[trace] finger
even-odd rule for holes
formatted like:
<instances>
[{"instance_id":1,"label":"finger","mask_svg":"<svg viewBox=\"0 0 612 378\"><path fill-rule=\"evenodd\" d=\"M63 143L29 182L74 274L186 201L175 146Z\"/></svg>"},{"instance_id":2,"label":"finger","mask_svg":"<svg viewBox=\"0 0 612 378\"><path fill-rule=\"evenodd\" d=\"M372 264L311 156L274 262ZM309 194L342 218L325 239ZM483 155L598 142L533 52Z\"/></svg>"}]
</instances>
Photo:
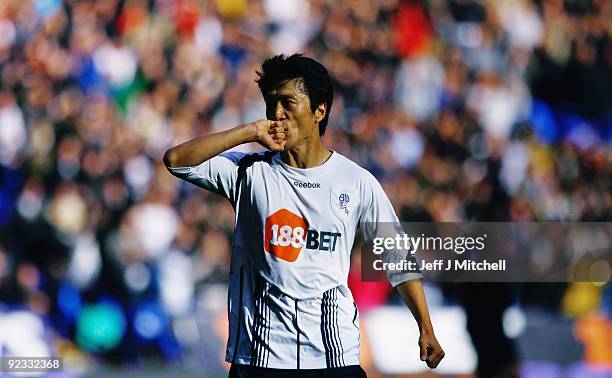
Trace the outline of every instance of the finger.
<instances>
[{"instance_id":1,"label":"finger","mask_svg":"<svg viewBox=\"0 0 612 378\"><path fill-rule=\"evenodd\" d=\"M428 359L432 361L439 357L439 355L443 353L444 352L440 349L442 348L435 348L431 347L429 351L429 357Z\"/></svg>"},{"instance_id":2,"label":"finger","mask_svg":"<svg viewBox=\"0 0 612 378\"><path fill-rule=\"evenodd\" d=\"M431 368L435 368L441 361L444 356L444 352L440 350L440 351L437 352L431 355L429 361L428 366Z\"/></svg>"},{"instance_id":3,"label":"finger","mask_svg":"<svg viewBox=\"0 0 612 378\"><path fill-rule=\"evenodd\" d=\"M431 357L427 359L426 363L428 367L433 369L434 368L436 367L436 363L435 359L430 356Z\"/></svg>"},{"instance_id":4,"label":"finger","mask_svg":"<svg viewBox=\"0 0 612 378\"><path fill-rule=\"evenodd\" d=\"M286 137L285 133L276 133L271 135L273 139L278 140L276 139L284 140Z\"/></svg>"},{"instance_id":5,"label":"finger","mask_svg":"<svg viewBox=\"0 0 612 378\"><path fill-rule=\"evenodd\" d=\"M426 363L429 368L434 369L437 365L439 361L436 361L436 359L433 359L431 358L427 360Z\"/></svg>"},{"instance_id":6,"label":"finger","mask_svg":"<svg viewBox=\"0 0 612 378\"><path fill-rule=\"evenodd\" d=\"M438 365L440 363L441 359L437 359L429 363L428 362L428 366L432 369L435 369Z\"/></svg>"},{"instance_id":7,"label":"finger","mask_svg":"<svg viewBox=\"0 0 612 378\"><path fill-rule=\"evenodd\" d=\"M283 149L281 145L277 143L272 143L270 146L270 150L273 151L282 151L282 149Z\"/></svg>"},{"instance_id":8,"label":"finger","mask_svg":"<svg viewBox=\"0 0 612 378\"><path fill-rule=\"evenodd\" d=\"M428 346L424 344L422 345L420 345L420 357L421 361L427 361L428 357L428 353L427 352Z\"/></svg>"},{"instance_id":9,"label":"finger","mask_svg":"<svg viewBox=\"0 0 612 378\"><path fill-rule=\"evenodd\" d=\"M427 356L425 361L428 366L428 367L432 368L434 361L437 356L437 354L434 349L430 346L428 346L427 349Z\"/></svg>"},{"instance_id":10,"label":"finger","mask_svg":"<svg viewBox=\"0 0 612 378\"><path fill-rule=\"evenodd\" d=\"M272 136L282 133L284 134L285 130L282 128L276 127L269 130L268 129L268 134Z\"/></svg>"}]
</instances>

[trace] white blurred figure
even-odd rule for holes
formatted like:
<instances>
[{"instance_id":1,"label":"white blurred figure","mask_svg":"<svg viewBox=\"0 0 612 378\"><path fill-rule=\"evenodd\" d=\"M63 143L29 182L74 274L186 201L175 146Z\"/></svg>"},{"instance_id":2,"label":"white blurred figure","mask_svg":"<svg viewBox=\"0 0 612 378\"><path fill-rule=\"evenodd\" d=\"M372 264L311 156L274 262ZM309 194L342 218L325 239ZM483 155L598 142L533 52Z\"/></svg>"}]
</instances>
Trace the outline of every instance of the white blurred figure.
<instances>
[{"instance_id":1,"label":"white blurred figure","mask_svg":"<svg viewBox=\"0 0 612 378\"><path fill-rule=\"evenodd\" d=\"M418 355L419 351L417 343L405 343L406 337L418 338L419 332L416 323L410 319L410 312L404 308L392 306L380 306L368 312L363 318L362 322L366 325L367 335L372 347L374 364L381 373L387 375L394 375L417 374L423 373L424 369L418 359L405 358L407 356ZM432 306L431 313L432 322L437 326L436 335L445 345L447 355L441 364L437 367L436 372L445 375L454 375L471 374L475 370L477 362L476 354L466 329L467 318L463 309L457 306L448 306L438 307Z\"/></svg>"},{"instance_id":2,"label":"white blurred figure","mask_svg":"<svg viewBox=\"0 0 612 378\"><path fill-rule=\"evenodd\" d=\"M529 150L525 143L520 141L511 141L506 147L502 155L502 165L500 175L500 181L507 191L512 195L517 194L524 182L528 167L529 166L530 156Z\"/></svg>"},{"instance_id":3,"label":"white blurred figure","mask_svg":"<svg viewBox=\"0 0 612 378\"><path fill-rule=\"evenodd\" d=\"M396 103L408 116L417 121L423 121L433 116L438 112L444 80L444 69L439 60L428 56L424 56L403 61L398 71L396 78L395 99Z\"/></svg>"},{"instance_id":4,"label":"white blurred figure","mask_svg":"<svg viewBox=\"0 0 612 378\"><path fill-rule=\"evenodd\" d=\"M425 140L419 131L413 127L408 128L396 129L391 132L392 136L389 140L389 145L388 147L392 153L392 156L395 161L404 168L408 169L413 167L419 163L425 148Z\"/></svg>"},{"instance_id":5,"label":"white blurred figure","mask_svg":"<svg viewBox=\"0 0 612 378\"><path fill-rule=\"evenodd\" d=\"M131 226L140 246L149 258L159 258L168 250L178 231L179 219L175 210L171 207L167 205L156 203L145 203L134 206L130 211L129 215Z\"/></svg>"},{"instance_id":6,"label":"white blurred figure","mask_svg":"<svg viewBox=\"0 0 612 378\"><path fill-rule=\"evenodd\" d=\"M15 26L10 20L0 18L0 62L5 61L9 56L10 51L16 39L17 33Z\"/></svg>"},{"instance_id":7,"label":"white blurred figure","mask_svg":"<svg viewBox=\"0 0 612 378\"><path fill-rule=\"evenodd\" d=\"M263 0L264 9L270 21L274 22L278 26L278 30L271 35L269 40L270 46L274 54L290 54L303 49L314 35L321 25L311 16L310 7L310 2L301 0Z\"/></svg>"},{"instance_id":8,"label":"white blurred figure","mask_svg":"<svg viewBox=\"0 0 612 378\"><path fill-rule=\"evenodd\" d=\"M510 37L510 43L514 46L526 51L531 51L535 46L539 44L543 35L543 28L542 21L535 8L535 5L529 1L519 0L502 0L497 3L497 10L503 27Z\"/></svg>"},{"instance_id":9,"label":"white blurred figure","mask_svg":"<svg viewBox=\"0 0 612 378\"><path fill-rule=\"evenodd\" d=\"M196 26L194 38L195 45L198 51L205 57L214 57L218 52L223 42L223 30L222 25L218 18L211 15L201 18Z\"/></svg>"},{"instance_id":10,"label":"white blurred figure","mask_svg":"<svg viewBox=\"0 0 612 378\"><path fill-rule=\"evenodd\" d=\"M41 318L33 313L28 311L14 311L6 313L0 313L0 357L51 357L51 348L45 341L45 329L44 324ZM40 376L45 374L44 372L36 373L27 373L27 377ZM17 377L21 374L15 374Z\"/></svg>"},{"instance_id":11,"label":"white blurred figure","mask_svg":"<svg viewBox=\"0 0 612 378\"><path fill-rule=\"evenodd\" d=\"M119 88L131 84L136 74L138 63L136 53L130 47L126 45L119 39L111 43L104 44L95 51L93 55L93 59L96 70L107 80L112 87Z\"/></svg>"},{"instance_id":12,"label":"white blurred figure","mask_svg":"<svg viewBox=\"0 0 612 378\"><path fill-rule=\"evenodd\" d=\"M132 197L139 199L143 197L148 191L153 175L153 168L151 163L145 155L139 155L128 160L124 167L124 174Z\"/></svg>"},{"instance_id":13,"label":"white blurred figure","mask_svg":"<svg viewBox=\"0 0 612 378\"><path fill-rule=\"evenodd\" d=\"M159 264L160 272L159 280L161 296L162 301L169 314L173 316L179 316L188 315L193 308L194 302L194 266L190 257L179 251L173 250L160 260Z\"/></svg>"},{"instance_id":14,"label":"white blurred figure","mask_svg":"<svg viewBox=\"0 0 612 378\"><path fill-rule=\"evenodd\" d=\"M12 166L16 164L20 153L25 147L27 140L27 136L23 114L21 110L10 93L4 92L0 92L0 164L7 166Z\"/></svg>"},{"instance_id":15,"label":"white blurred figure","mask_svg":"<svg viewBox=\"0 0 612 378\"><path fill-rule=\"evenodd\" d=\"M504 140L508 138L514 125L521 120L527 117L530 108L531 98L528 89L525 84L520 78L512 77L508 80L492 72L486 72L481 75L479 79L468 91L467 102L468 108L472 111L476 113L478 122L489 137Z\"/></svg>"},{"instance_id":16,"label":"white blurred figure","mask_svg":"<svg viewBox=\"0 0 612 378\"><path fill-rule=\"evenodd\" d=\"M68 268L68 276L72 283L80 289L87 289L98 278L102 265L102 261L100 251L100 247L94 235L87 233L82 233L77 238L73 248Z\"/></svg>"}]
</instances>

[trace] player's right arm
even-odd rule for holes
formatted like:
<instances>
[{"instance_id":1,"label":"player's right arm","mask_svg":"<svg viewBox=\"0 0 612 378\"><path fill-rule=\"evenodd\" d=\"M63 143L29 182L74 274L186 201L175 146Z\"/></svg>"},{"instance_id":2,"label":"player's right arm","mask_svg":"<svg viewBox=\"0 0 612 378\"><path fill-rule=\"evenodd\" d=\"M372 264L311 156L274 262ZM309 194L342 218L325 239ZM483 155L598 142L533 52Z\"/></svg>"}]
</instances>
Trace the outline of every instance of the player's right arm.
<instances>
[{"instance_id":1,"label":"player's right arm","mask_svg":"<svg viewBox=\"0 0 612 378\"><path fill-rule=\"evenodd\" d=\"M226 198L235 206L238 194L236 188L239 162L246 154L239 152L229 152L228 150L243 143L252 142L257 142L268 149L274 151L281 151L285 145L285 130L280 122L267 120L261 120L249 124L238 126L230 130L206 135L181 144L168 150L164 157L164 163L171 174L198 186L218 194Z\"/></svg>"},{"instance_id":2,"label":"player's right arm","mask_svg":"<svg viewBox=\"0 0 612 378\"><path fill-rule=\"evenodd\" d=\"M239 126L222 132L214 133L202 136L169 149L165 154L163 160L166 167L171 168L196 166L208 160L217 155L241 144L251 142L257 142L266 148L272 151L282 151L285 144L286 131L281 122L268 120L260 120L255 122Z\"/></svg>"}]
</instances>

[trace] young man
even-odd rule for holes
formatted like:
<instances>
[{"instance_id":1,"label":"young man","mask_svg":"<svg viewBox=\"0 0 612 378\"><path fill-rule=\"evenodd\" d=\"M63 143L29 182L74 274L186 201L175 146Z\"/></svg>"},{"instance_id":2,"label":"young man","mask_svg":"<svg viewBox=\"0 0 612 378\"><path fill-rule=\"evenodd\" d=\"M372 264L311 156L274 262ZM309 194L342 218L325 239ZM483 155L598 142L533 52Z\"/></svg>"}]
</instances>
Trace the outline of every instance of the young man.
<instances>
[{"instance_id":1,"label":"young man","mask_svg":"<svg viewBox=\"0 0 612 378\"><path fill-rule=\"evenodd\" d=\"M359 365L359 320L356 306L347 285L351 250L358 226L378 222L398 222L392 206L377 180L367 171L338 153L328 149L322 142L332 104L333 93L331 80L326 69L316 61L298 54L288 57L276 56L265 61L257 81L266 103L266 120L261 120L195 139L168 150L163 161L173 175L221 195L230 200L236 212L236 220L229 280L229 314L230 328L226 359L231 364L230 377L362 377L366 375ZM434 335L419 275L414 273L401 273L387 275L412 312L419 326L421 358L431 368L435 368L445 355ZM246 142L257 142L270 151L251 155L225 151Z\"/></svg>"}]
</instances>

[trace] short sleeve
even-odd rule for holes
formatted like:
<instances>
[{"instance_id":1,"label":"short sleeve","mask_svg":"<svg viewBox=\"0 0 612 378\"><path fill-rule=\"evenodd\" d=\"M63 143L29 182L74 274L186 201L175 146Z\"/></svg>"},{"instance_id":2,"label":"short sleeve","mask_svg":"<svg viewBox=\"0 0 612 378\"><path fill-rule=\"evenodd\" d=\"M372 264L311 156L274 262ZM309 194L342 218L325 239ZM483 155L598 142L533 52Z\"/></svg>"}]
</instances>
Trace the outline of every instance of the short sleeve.
<instances>
[{"instance_id":1,"label":"short sleeve","mask_svg":"<svg viewBox=\"0 0 612 378\"><path fill-rule=\"evenodd\" d=\"M225 152L214 157L196 166L186 167L168 167L168 170L175 176L203 188L223 196L229 200L235 206L236 186L238 174L239 162L246 154L239 152Z\"/></svg>"},{"instance_id":2,"label":"short sleeve","mask_svg":"<svg viewBox=\"0 0 612 378\"><path fill-rule=\"evenodd\" d=\"M362 202L363 206L360 213L359 225L362 231L365 244L371 243L376 238L395 238L396 236L405 234L391 203L379 182L368 172L362 191ZM394 287L404 282L422 278L422 274L417 272L386 271L387 278ZM382 258L385 262L398 262L402 260L414 259L409 250L392 250L384 252Z\"/></svg>"}]
</instances>

